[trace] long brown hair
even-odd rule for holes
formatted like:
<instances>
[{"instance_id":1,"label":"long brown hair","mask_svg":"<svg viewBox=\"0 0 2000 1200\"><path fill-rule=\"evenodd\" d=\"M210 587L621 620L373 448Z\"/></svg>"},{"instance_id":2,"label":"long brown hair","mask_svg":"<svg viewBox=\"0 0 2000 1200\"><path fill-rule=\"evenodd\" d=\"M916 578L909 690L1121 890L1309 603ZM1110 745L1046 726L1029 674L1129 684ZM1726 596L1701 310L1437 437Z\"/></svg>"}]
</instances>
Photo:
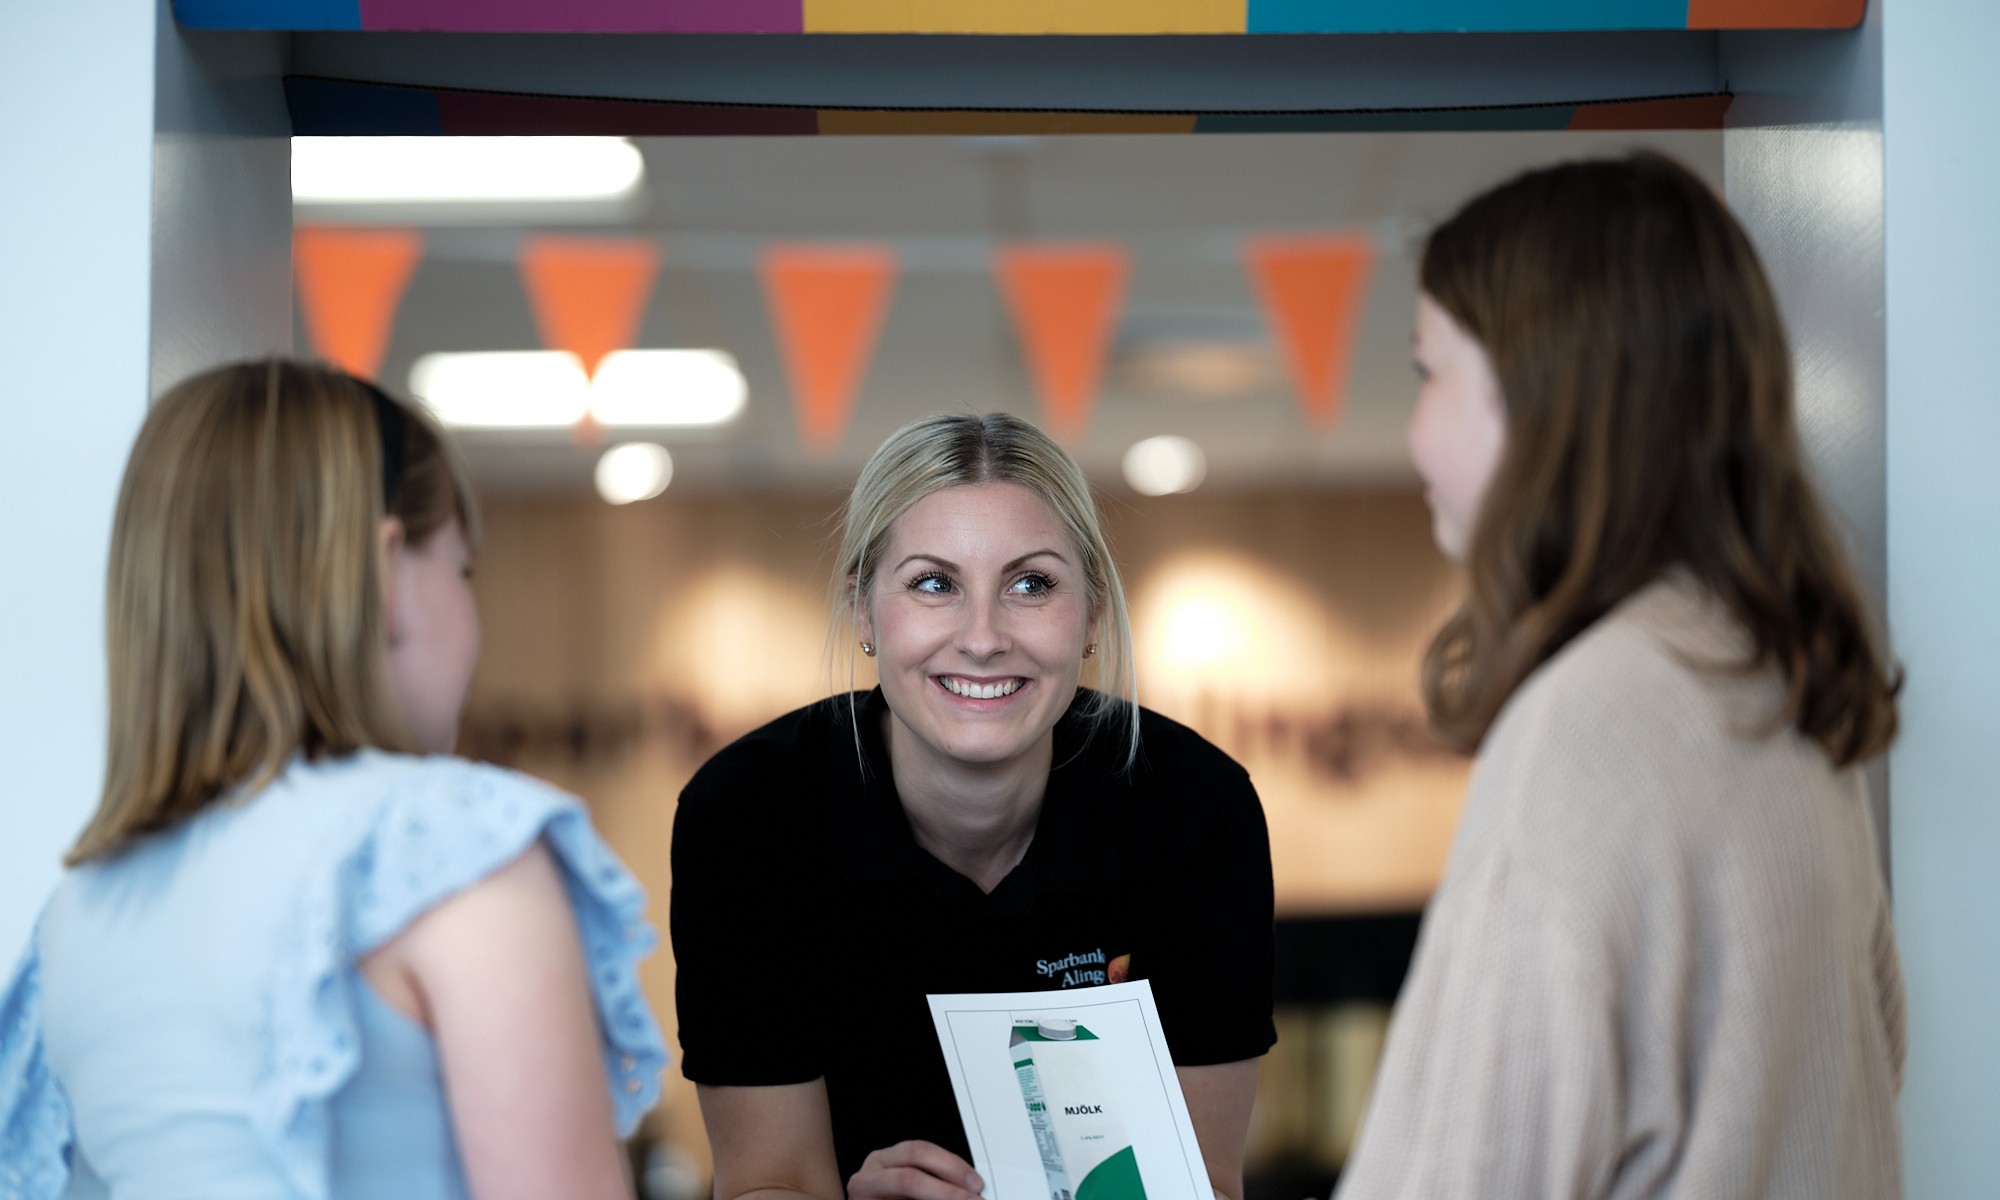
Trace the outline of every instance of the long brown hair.
<instances>
[{"instance_id":1,"label":"long brown hair","mask_svg":"<svg viewBox=\"0 0 2000 1200\"><path fill-rule=\"evenodd\" d=\"M1622 160L1578 162L1525 174L1471 201L1430 236L1423 256L1420 285L1488 351L1506 403L1507 445L1482 504L1467 556L1469 595L1429 648L1424 675L1425 699L1439 733L1466 749L1477 745L1508 698L1529 674L1625 597L1679 568L1725 604L1751 639L1749 669L1776 668L1786 688L1775 728L1789 723L1842 767L1880 754L1895 736L1898 677L1892 678L1849 563L1805 468L1795 425L1790 354L1776 301L1747 236L1703 181L1670 159L1644 152Z\"/></svg>"},{"instance_id":2,"label":"long brown hair","mask_svg":"<svg viewBox=\"0 0 2000 1200\"><path fill-rule=\"evenodd\" d=\"M463 469L432 419L356 378L318 364L275 358L223 367L182 381L154 405L134 444L117 503L107 587L107 659L110 701L107 770L100 807L67 857L71 865L110 853L139 835L171 826L240 784L254 790L274 777L296 752L311 760L368 746L402 749L406 738L387 691L377 530L386 515L402 519L408 545L419 546L455 516L476 544L477 512Z\"/></svg>"}]
</instances>

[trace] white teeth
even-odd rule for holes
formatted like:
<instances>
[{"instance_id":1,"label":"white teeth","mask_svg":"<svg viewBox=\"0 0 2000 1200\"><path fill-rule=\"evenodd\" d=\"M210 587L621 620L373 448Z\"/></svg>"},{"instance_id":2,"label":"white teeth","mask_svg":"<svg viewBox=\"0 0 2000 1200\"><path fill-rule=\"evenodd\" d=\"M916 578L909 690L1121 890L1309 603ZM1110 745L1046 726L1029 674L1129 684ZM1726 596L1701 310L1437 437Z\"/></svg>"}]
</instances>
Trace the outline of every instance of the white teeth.
<instances>
[{"instance_id":1,"label":"white teeth","mask_svg":"<svg viewBox=\"0 0 2000 1200\"><path fill-rule=\"evenodd\" d=\"M990 699L1004 697L1017 691L1021 685L1021 681L1017 679L993 684L978 684L948 676L940 678L945 687L953 693L967 698Z\"/></svg>"}]
</instances>

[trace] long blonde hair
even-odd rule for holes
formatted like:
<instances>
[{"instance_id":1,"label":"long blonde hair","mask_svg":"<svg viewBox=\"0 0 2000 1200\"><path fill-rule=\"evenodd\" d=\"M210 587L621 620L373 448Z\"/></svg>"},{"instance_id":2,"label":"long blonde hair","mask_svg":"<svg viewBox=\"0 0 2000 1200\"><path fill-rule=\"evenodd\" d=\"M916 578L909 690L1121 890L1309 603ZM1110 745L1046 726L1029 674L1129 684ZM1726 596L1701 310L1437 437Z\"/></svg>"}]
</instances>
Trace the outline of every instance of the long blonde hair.
<instances>
[{"instance_id":1,"label":"long blonde hair","mask_svg":"<svg viewBox=\"0 0 2000 1200\"><path fill-rule=\"evenodd\" d=\"M1100 648L1097 682L1082 713L1093 732L1110 730L1124 745L1128 765L1138 757L1140 732L1130 628L1125 598L1087 479L1071 455L1036 426L1003 412L981 416L940 414L919 419L894 432L866 463L844 509L838 556L832 582L834 601L833 645L845 645L849 679L853 678L857 606L865 603L893 522L918 502L949 487L1008 482L1028 488L1050 506L1079 551L1087 596L1095 613L1092 639Z\"/></svg>"},{"instance_id":2,"label":"long blonde hair","mask_svg":"<svg viewBox=\"0 0 2000 1200\"><path fill-rule=\"evenodd\" d=\"M136 440L118 497L107 584L108 752L104 790L98 810L66 858L72 864L93 859L198 812L231 788L267 784L296 753L313 760L366 747L404 749L407 739L387 689L378 530L386 515L402 519L408 545L418 546L455 516L476 544L477 512L464 470L430 417L337 370L311 363L273 359L225 366L182 381L154 405Z\"/></svg>"}]
</instances>

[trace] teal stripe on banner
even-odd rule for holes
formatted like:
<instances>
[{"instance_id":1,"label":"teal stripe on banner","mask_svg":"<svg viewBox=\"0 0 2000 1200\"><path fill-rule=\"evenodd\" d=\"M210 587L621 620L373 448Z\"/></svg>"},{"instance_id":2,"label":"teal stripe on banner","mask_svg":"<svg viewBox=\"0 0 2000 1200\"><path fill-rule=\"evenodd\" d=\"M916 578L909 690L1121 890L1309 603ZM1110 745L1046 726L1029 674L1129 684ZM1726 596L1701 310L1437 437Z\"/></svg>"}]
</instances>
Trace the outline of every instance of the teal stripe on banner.
<instances>
[{"instance_id":1,"label":"teal stripe on banner","mask_svg":"<svg viewBox=\"0 0 2000 1200\"><path fill-rule=\"evenodd\" d=\"M1497 32L1638 29L1681 29L1686 27L1688 0L1248 0L1247 31L1253 33Z\"/></svg>"},{"instance_id":2,"label":"teal stripe on banner","mask_svg":"<svg viewBox=\"0 0 2000 1200\"><path fill-rule=\"evenodd\" d=\"M1248 114L1203 114L1197 118L1194 133L1333 133L1520 131L1565 129L1576 110L1572 105L1514 108L1370 112Z\"/></svg>"},{"instance_id":3,"label":"teal stripe on banner","mask_svg":"<svg viewBox=\"0 0 2000 1200\"><path fill-rule=\"evenodd\" d=\"M174 0L174 14L184 28L307 31L312 30L361 30L360 0Z\"/></svg>"}]
</instances>

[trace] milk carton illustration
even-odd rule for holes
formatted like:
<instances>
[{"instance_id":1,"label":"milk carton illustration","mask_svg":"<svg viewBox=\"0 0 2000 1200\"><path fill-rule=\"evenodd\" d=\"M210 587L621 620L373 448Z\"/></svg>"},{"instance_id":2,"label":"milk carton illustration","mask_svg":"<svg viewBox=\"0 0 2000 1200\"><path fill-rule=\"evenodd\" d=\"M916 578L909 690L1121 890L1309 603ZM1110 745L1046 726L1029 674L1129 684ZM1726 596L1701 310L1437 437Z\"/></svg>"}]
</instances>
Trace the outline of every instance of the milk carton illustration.
<instances>
[{"instance_id":1,"label":"milk carton illustration","mask_svg":"<svg viewBox=\"0 0 2000 1200\"><path fill-rule=\"evenodd\" d=\"M1050 1200L1146 1200L1136 1157L1101 1062L1103 1042L1076 1021L1015 1013L1008 1049L1045 1171Z\"/></svg>"}]
</instances>

